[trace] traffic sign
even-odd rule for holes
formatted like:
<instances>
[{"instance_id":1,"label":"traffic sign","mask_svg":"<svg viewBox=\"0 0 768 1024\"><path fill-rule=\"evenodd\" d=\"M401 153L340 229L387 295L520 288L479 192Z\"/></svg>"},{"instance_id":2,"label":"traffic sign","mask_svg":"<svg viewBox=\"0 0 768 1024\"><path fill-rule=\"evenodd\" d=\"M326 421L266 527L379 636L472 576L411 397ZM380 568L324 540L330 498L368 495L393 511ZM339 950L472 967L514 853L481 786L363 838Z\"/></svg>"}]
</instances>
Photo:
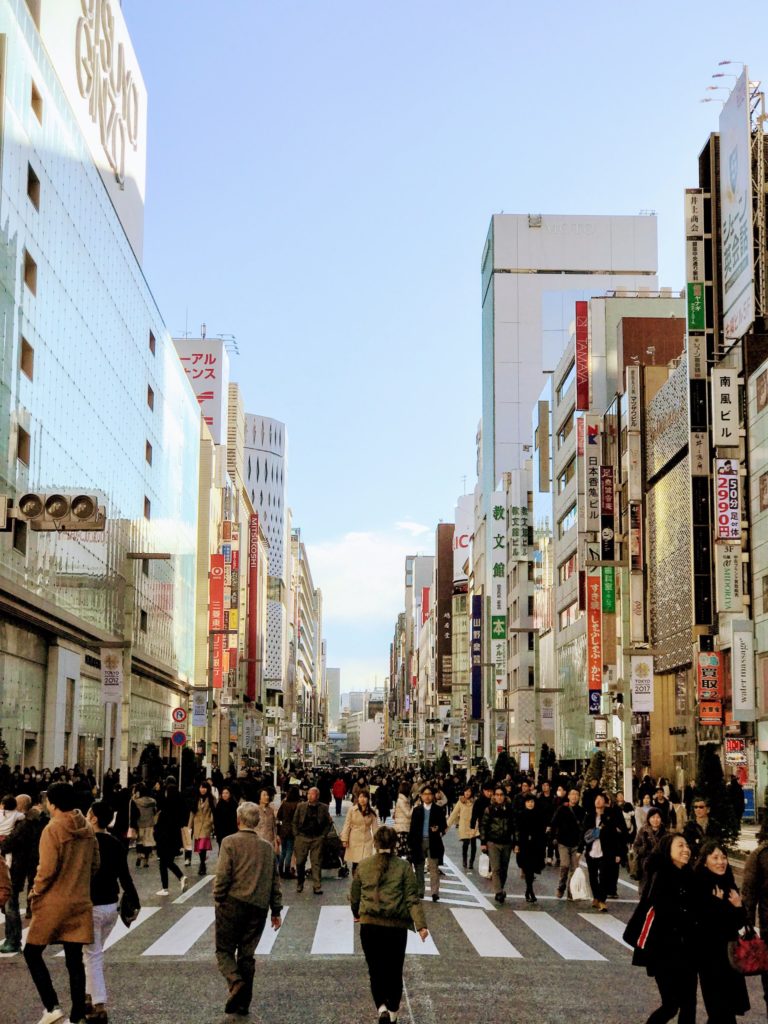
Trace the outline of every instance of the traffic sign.
<instances>
[{"instance_id":1,"label":"traffic sign","mask_svg":"<svg viewBox=\"0 0 768 1024\"><path fill-rule=\"evenodd\" d=\"M172 712L172 718L175 723L180 724L186 720L187 716L187 711L181 707L176 707Z\"/></svg>"},{"instance_id":2,"label":"traffic sign","mask_svg":"<svg viewBox=\"0 0 768 1024\"><path fill-rule=\"evenodd\" d=\"M185 731L181 730L177 730L172 734L171 738L171 742L173 746L184 746L187 741L187 735Z\"/></svg>"}]
</instances>

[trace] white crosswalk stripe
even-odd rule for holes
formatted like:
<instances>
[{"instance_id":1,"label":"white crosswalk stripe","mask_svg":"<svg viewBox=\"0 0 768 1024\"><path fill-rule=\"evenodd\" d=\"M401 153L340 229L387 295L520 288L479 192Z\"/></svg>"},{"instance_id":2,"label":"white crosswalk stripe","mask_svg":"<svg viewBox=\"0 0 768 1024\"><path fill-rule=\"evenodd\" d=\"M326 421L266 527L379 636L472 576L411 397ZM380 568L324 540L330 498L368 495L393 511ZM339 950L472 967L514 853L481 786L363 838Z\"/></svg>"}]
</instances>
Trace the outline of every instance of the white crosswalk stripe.
<instances>
[{"instance_id":1,"label":"white crosswalk stripe","mask_svg":"<svg viewBox=\"0 0 768 1024\"><path fill-rule=\"evenodd\" d=\"M510 958L521 958L522 954L511 944L493 922L489 919L484 911L479 909L466 909L462 908L451 911L467 938L481 957Z\"/></svg>"},{"instance_id":2,"label":"white crosswalk stripe","mask_svg":"<svg viewBox=\"0 0 768 1024\"><path fill-rule=\"evenodd\" d=\"M272 928L269 917L264 930L255 951L255 955L266 955L270 954L280 931ZM284 923L289 907L283 907L281 914L281 919Z\"/></svg>"},{"instance_id":3,"label":"white crosswalk stripe","mask_svg":"<svg viewBox=\"0 0 768 1024\"><path fill-rule=\"evenodd\" d=\"M354 925L349 906L343 905L321 907L311 952L311 954L329 954L334 955L354 953Z\"/></svg>"},{"instance_id":4,"label":"white crosswalk stripe","mask_svg":"<svg viewBox=\"0 0 768 1024\"><path fill-rule=\"evenodd\" d=\"M609 914L595 914L579 913L579 916L621 944L627 949L633 948L623 941L623 934L627 924L622 921Z\"/></svg>"},{"instance_id":5,"label":"white crosswalk stripe","mask_svg":"<svg viewBox=\"0 0 768 1024\"><path fill-rule=\"evenodd\" d=\"M148 948L143 952L142 956L181 956L188 952L191 948L213 923L215 916L214 907L199 907L191 909Z\"/></svg>"},{"instance_id":6,"label":"white crosswalk stripe","mask_svg":"<svg viewBox=\"0 0 768 1024\"><path fill-rule=\"evenodd\" d=\"M119 917L117 922L104 943L104 950L106 951L116 944L116 943L130 934L134 934L139 927L161 909L160 907L143 907L139 912L138 916L134 922L127 928ZM63 950L55 955L60 958L64 958L64 952Z\"/></svg>"},{"instance_id":7,"label":"white crosswalk stripe","mask_svg":"<svg viewBox=\"0 0 768 1024\"><path fill-rule=\"evenodd\" d=\"M569 960L592 961L604 961L606 958L586 944L567 928L549 914L545 912L523 911L514 911L515 915L529 927L539 937L564 959Z\"/></svg>"}]
</instances>

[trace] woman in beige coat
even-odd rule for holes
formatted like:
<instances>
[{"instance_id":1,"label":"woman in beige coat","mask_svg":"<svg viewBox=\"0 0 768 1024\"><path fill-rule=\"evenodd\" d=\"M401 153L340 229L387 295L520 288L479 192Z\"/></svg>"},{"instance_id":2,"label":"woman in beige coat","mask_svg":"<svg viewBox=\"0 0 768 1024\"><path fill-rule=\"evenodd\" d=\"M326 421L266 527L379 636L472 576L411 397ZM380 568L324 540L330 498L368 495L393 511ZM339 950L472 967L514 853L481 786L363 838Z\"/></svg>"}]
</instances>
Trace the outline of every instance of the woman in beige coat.
<instances>
[{"instance_id":1,"label":"woman in beige coat","mask_svg":"<svg viewBox=\"0 0 768 1024\"><path fill-rule=\"evenodd\" d=\"M268 790L261 790L259 797L258 810L258 822L256 828L256 834L261 838L270 843L277 855L279 853L280 845L275 811L271 805L271 796Z\"/></svg>"},{"instance_id":2,"label":"woman in beige coat","mask_svg":"<svg viewBox=\"0 0 768 1024\"><path fill-rule=\"evenodd\" d=\"M458 831L462 846L463 868L469 871L473 870L476 853L476 847L479 830L471 827L471 821L474 802L472 788L467 786L452 811L447 822L449 830L453 824L458 824Z\"/></svg>"},{"instance_id":3,"label":"woman in beige coat","mask_svg":"<svg viewBox=\"0 0 768 1024\"><path fill-rule=\"evenodd\" d=\"M75 805L76 793L70 783L54 783L46 793L52 819L41 834L39 864L30 896L32 919L23 955L46 1012L41 1020L48 1024L64 1018L43 954L47 944L63 942L72 1002L70 1020L80 1022L85 1016L85 975L82 946L93 942L93 907L90 894L91 880L99 866L99 851L95 834Z\"/></svg>"},{"instance_id":4,"label":"woman in beige coat","mask_svg":"<svg viewBox=\"0 0 768 1024\"><path fill-rule=\"evenodd\" d=\"M207 871L206 864L207 852L213 848L211 838L214 832L214 809L215 805L210 783L202 781L199 786L199 794L195 809L190 813L189 824L193 840L193 850L199 854L199 875L205 875Z\"/></svg>"},{"instance_id":5,"label":"woman in beige coat","mask_svg":"<svg viewBox=\"0 0 768 1024\"><path fill-rule=\"evenodd\" d=\"M359 862L373 855L374 849L373 837L380 824L377 813L370 804L368 791L362 790L358 793L356 805L348 811L341 837L341 842L345 849L345 862L352 864L353 877Z\"/></svg>"}]
</instances>

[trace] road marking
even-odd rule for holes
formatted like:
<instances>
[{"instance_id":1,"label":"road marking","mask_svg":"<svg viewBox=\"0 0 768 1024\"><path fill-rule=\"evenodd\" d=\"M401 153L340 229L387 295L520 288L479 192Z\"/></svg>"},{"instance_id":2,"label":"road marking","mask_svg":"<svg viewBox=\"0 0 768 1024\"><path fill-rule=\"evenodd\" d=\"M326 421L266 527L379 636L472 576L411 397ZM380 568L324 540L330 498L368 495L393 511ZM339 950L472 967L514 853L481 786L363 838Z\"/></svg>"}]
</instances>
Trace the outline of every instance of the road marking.
<instances>
[{"instance_id":1,"label":"road marking","mask_svg":"<svg viewBox=\"0 0 768 1024\"><path fill-rule=\"evenodd\" d=\"M214 879L215 875L211 874L207 874L198 882L187 889L187 891L172 901L175 904L182 904L188 900L210 882Z\"/></svg>"},{"instance_id":2,"label":"road marking","mask_svg":"<svg viewBox=\"0 0 768 1024\"><path fill-rule=\"evenodd\" d=\"M524 911L514 911L515 915L533 931L540 938L564 959L569 960L592 961L606 961L604 957L581 940L546 912Z\"/></svg>"},{"instance_id":3,"label":"road marking","mask_svg":"<svg viewBox=\"0 0 768 1024\"><path fill-rule=\"evenodd\" d=\"M579 913L579 916L593 925L610 937L615 940L628 949L633 949L630 945L623 940L623 934L627 924L611 915L603 914L597 914Z\"/></svg>"},{"instance_id":4,"label":"road marking","mask_svg":"<svg viewBox=\"0 0 768 1024\"><path fill-rule=\"evenodd\" d=\"M463 884L476 902L476 905L486 910L493 910L494 906L482 893L467 876L462 873L454 863L445 855L444 860L446 866Z\"/></svg>"},{"instance_id":5,"label":"road marking","mask_svg":"<svg viewBox=\"0 0 768 1024\"><path fill-rule=\"evenodd\" d=\"M408 930L407 941L406 954L413 955L439 955L439 952L430 933L423 943L417 932Z\"/></svg>"},{"instance_id":6,"label":"road marking","mask_svg":"<svg viewBox=\"0 0 768 1024\"><path fill-rule=\"evenodd\" d=\"M162 908L154 906L141 908L137 917L130 927L126 927L119 917L104 943L103 949L106 951L127 935L133 932L142 924ZM63 950L54 955L58 958L64 957L64 952Z\"/></svg>"},{"instance_id":7,"label":"road marking","mask_svg":"<svg viewBox=\"0 0 768 1024\"><path fill-rule=\"evenodd\" d=\"M179 956L185 954L206 931L215 920L215 911L213 907L197 907L191 909L148 948L143 952L141 956Z\"/></svg>"},{"instance_id":8,"label":"road marking","mask_svg":"<svg viewBox=\"0 0 768 1024\"><path fill-rule=\"evenodd\" d=\"M274 930L271 924L271 918L269 915L266 921L264 930L255 951L255 955L266 955L270 954L281 929ZM283 907L281 913L281 920L284 921L289 908Z\"/></svg>"},{"instance_id":9,"label":"road marking","mask_svg":"<svg viewBox=\"0 0 768 1024\"><path fill-rule=\"evenodd\" d=\"M522 958L522 954L512 945L481 909L455 909L451 911L464 933L478 954L482 957L515 958Z\"/></svg>"},{"instance_id":10,"label":"road marking","mask_svg":"<svg viewBox=\"0 0 768 1024\"><path fill-rule=\"evenodd\" d=\"M446 898L440 895L439 903L451 906L460 906L465 907L478 908L478 905L476 901L459 900ZM431 904L433 903L431 896L425 896L422 901Z\"/></svg>"},{"instance_id":11,"label":"road marking","mask_svg":"<svg viewBox=\"0 0 768 1024\"><path fill-rule=\"evenodd\" d=\"M348 905L338 905L321 907L311 950L311 954L330 954L337 955L354 953L354 921Z\"/></svg>"},{"instance_id":12,"label":"road marking","mask_svg":"<svg viewBox=\"0 0 768 1024\"><path fill-rule=\"evenodd\" d=\"M637 883L628 882L621 878L619 878L618 883L626 887L631 889L635 892L637 892Z\"/></svg>"}]
</instances>

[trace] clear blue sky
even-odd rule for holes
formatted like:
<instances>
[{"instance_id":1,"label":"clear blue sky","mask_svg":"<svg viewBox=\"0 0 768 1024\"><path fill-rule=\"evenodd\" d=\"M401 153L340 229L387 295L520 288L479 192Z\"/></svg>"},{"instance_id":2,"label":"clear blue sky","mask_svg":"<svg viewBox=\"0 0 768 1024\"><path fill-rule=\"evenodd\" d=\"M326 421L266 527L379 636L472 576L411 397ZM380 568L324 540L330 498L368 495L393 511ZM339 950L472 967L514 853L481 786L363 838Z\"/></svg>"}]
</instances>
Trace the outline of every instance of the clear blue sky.
<instances>
[{"instance_id":1,"label":"clear blue sky","mask_svg":"<svg viewBox=\"0 0 768 1024\"><path fill-rule=\"evenodd\" d=\"M150 94L145 270L171 333L200 327L237 336L241 353L232 366L249 410L285 420L289 435L289 502L309 548L315 582L324 592L329 664L341 666L343 692L381 681L388 668L388 647L402 599L402 559L407 551L430 551L436 521L451 519L464 474L474 484L474 437L480 413L480 256L491 213L515 212L634 214L652 208L659 215L660 283L680 288L683 280L682 193L697 182L696 160L709 132L717 129L719 103L700 104L713 75L722 59L746 60L753 78L768 77L768 38L764 0L648 2L636 5L598 2L533 4L517 0L303 0L124 0L123 7Z\"/></svg>"}]
</instances>

